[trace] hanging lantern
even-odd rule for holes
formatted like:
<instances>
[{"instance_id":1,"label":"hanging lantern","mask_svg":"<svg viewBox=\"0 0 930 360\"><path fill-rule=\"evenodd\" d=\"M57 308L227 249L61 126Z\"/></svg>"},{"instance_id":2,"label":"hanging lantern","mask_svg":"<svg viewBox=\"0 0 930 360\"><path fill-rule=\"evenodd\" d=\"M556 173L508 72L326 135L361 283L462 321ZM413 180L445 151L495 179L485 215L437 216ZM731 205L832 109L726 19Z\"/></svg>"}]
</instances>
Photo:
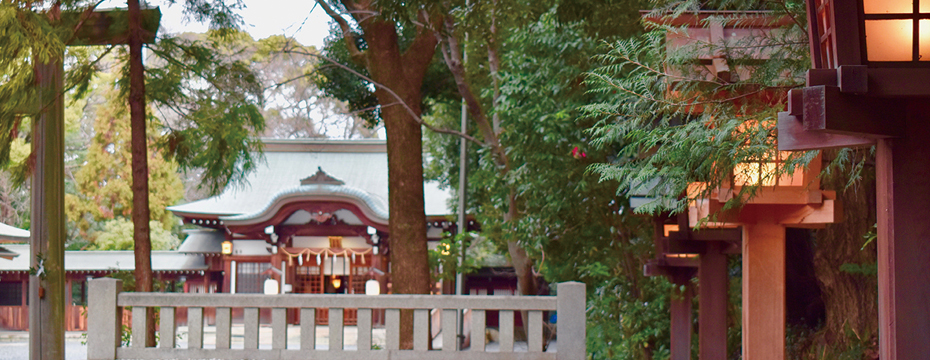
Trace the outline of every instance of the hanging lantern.
<instances>
[{"instance_id":1,"label":"hanging lantern","mask_svg":"<svg viewBox=\"0 0 930 360\"><path fill-rule=\"evenodd\" d=\"M223 241L221 245L221 253L225 255L229 255L232 254L233 250L233 244L232 242L227 240L228 241Z\"/></svg>"}]
</instances>

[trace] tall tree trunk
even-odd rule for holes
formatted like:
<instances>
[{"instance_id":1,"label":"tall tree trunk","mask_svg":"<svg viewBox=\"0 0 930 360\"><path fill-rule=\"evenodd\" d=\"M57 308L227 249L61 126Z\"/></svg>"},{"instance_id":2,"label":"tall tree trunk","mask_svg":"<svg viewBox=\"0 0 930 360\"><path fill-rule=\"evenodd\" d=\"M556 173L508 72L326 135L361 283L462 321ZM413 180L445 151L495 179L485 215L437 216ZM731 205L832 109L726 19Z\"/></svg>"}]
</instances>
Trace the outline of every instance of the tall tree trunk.
<instances>
[{"instance_id":1,"label":"tall tree trunk","mask_svg":"<svg viewBox=\"0 0 930 360\"><path fill-rule=\"evenodd\" d=\"M426 233L426 219L424 209L422 141L422 131L419 124L403 106L396 105L398 99L385 90L378 88L375 93L382 107L382 115L387 137L389 184L390 229L392 270L391 277L393 292L408 294L428 294L430 289L428 253ZM367 51L369 73L374 80L390 89L419 117L420 111L422 80L435 48L435 42L426 44L420 49L411 47L404 55L400 51L394 23L378 19L369 19L363 25L369 47ZM401 322L401 343L403 348L412 348L413 319L412 312L403 312Z\"/></svg>"},{"instance_id":2,"label":"tall tree trunk","mask_svg":"<svg viewBox=\"0 0 930 360\"><path fill-rule=\"evenodd\" d=\"M874 169L867 168L859 182L850 188L843 190L848 178L839 177L823 185L827 188L836 189L844 208L844 223L826 225L826 228L817 232L817 242L814 252L814 268L821 290L826 313L822 336L828 348L843 349L863 345L867 356L871 352L877 357L878 316L877 301L877 277L873 274L850 273L839 269L845 264L874 265L877 261L875 242L863 247L866 240L863 236L871 230L876 222Z\"/></svg>"},{"instance_id":3,"label":"tall tree trunk","mask_svg":"<svg viewBox=\"0 0 930 360\"><path fill-rule=\"evenodd\" d=\"M144 73L142 58L142 29L141 12L139 0L128 0L130 81L129 98L131 128L133 209L132 213L135 263L135 271L136 291L145 292L153 292L153 287L151 256L151 245L149 223L149 199L145 104ZM155 346L155 329L154 308L148 308L146 314L147 320L146 339L146 346Z\"/></svg>"}]
</instances>

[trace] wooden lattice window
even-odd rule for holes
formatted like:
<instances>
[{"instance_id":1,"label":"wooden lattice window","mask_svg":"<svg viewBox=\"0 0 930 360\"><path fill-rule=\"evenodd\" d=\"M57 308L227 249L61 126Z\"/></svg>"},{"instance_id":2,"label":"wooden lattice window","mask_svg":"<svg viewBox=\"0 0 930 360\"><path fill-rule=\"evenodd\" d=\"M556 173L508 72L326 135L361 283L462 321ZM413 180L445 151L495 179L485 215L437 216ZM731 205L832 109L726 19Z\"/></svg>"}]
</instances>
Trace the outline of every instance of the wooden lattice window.
<instances>
[{"instance_id":1,"label":"wooden lattice window","mask_svg":"<svg viewBox=\"0 0 930 360\"><path fill-rule=\"evenodd\" d=\"M323 293L322 279L320 275L321 271L320 266L316 265L312 265L308 266L298 266L295 270L296 273L294 286L297 293Z\"/></svg>"},{"instance_id":2,"label":"wooden lattice window","mask_svg":"<svg viewBox=\"0 0 930 360\"><path fill-rule=\"evenodd\" d=\"M264 293L264 281L270 278L270 274L262 274L272 266L268 263L254 263L246 262L244 263L239 263L236 270L237 274L236 287L236 293Z\"/></svg>"}]
</instances>

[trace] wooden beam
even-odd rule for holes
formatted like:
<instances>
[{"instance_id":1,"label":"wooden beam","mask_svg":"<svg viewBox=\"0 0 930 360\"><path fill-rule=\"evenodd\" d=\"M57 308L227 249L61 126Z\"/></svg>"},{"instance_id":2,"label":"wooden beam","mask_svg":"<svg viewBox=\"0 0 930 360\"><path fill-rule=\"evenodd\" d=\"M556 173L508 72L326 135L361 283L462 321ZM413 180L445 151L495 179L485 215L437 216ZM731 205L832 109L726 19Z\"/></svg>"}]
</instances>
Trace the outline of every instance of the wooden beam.
<instances>
[{"instance_id":1,"label":"wooden beam","mask_svg":"<svg viewBox=\"0 0 930 360\"><path fill-rule=\"evenodd\" d=\"M46 63L35 63L36 85L39 89L39 102L46 105L33 123L32 149L35 154L35 168L32 178L31 234L30 247L31 251L30 268L38 270L41 274L30 275L29 288L29 328L30 332L29 347L30 360L64 359L65 293L64 245L66 236L64 206L64 98L59 95L63 86L63 68L61 56Z\"/></svg>"},{"instance_id":2,"label":"wooden beam","mask_svg":"<svg viewBox=\"0 0 930 360\"><path fill-rule=\"evenodd\" d=\"M797 206L787 211L783 211L780 215L780 223L784 225L827 224L842 222L843 215L841 202L837 200L827 199L821 205L809 205Z\"/></svg>"},{"instance_id":3,"label":"wooden beam","mask_svg":"<svg viewBox=\"0 0 930 360\"><path fill-rule=\"evenodd\" d=\"M777 142L779 151L791 151L814 150L846 147L853 148L868 147L875 144L875 140L870 138L851 135L835 134L818 131L812 131L804 130L802 122L800 117L793 116L786 112L780 112L778 115L778 140Z\"/></svg>"},{"instance_id":4,"label":"wooden beam","mask_svg":"<svg viewBox=\"0 0 930 360\"><path fill-rule=\"evenodd\" d=\"M713 228L715 229L702 228L702 229L691 230L690 236L679 232L670 232L670 239L675 240L707 241L740 241L742 238L742 230L738 228Z\"/></svg>"},{"instance_id":5,"label":"wooden beam","mask_svg":"<svg viewBox=\"0 0 930 360\"><path fill-rule=\"evenodd\" d=\"M930 97L930 68L922 67L918 68L912 67L900 68L868 68L869 91L867 95L879 97Z\"/></svg>"},{"instance_id":6,"label":"wooden beam","mask_svg":"<svg viewBox=\"0 0 930 360\"><path fill-rule=\"evenodd\" d=\"M803 129L809 131L821 131L830 133L872 137L899 137L904 135L904 104L901 100L861 96L841 93L838 86L812 86L803 89Z\"/></svg>"},{"instance_id":7,"label":"wooden beam","mask_svg":"<svg viewBox=\"0 0 930 360\"><path fill-rule=\"evenodd\" d=\"M671 360L691 360L692 318L692 301L693 293L690 280L693 275L693 270L689 273L680 273L673 275L671 280L675 286L672 290L670 309L671 313L670 345Z\"/></svg>"},{"instance_id":8,"label":"wooden beam","mask_svg":"<svg viewBox=\"0 0 930 360\"><path fill-rule=\"evenodd\" d=\"M93 12L88 14L84 12L68 12L62 13L62 23L67 26L77 27L73 39L68 45L73 46L98 45L128 44L128 31L129 27L128 12L124 9L106 9ZM143 43L154 43L159 25L161 16L160 9L156 7L142 10Z\"/></svg>"},{"instance_id":9,"label":"wooden beam","mask_svg":"<svg viewBox=\"0 0 930 360\"><path fill-rule=\"evenodd\" d=\"M899 139L885 139L878 142L876 155L878 283L879 303L879 343L881 359L898 360L915 358L916 354L930 354L930 342L926 341L926 334L930 333L930 273L930 263L926 260L930 251L930 243L926 240L930 232L930 222L925 221L930 215L930 189L927 185L927 180L930 176L930 108L927 98L911 100L908 106L907 135Z\"/></svg>"}]
</instances>

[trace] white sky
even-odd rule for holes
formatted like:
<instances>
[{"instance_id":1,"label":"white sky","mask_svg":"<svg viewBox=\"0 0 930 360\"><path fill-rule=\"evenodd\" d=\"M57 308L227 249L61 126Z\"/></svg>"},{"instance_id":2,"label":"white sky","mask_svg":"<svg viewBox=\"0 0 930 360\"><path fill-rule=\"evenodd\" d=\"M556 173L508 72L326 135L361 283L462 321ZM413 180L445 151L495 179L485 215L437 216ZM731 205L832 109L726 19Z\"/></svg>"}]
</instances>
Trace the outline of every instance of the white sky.
<instances>
[{"instance_id":1,"label":"white sky","mask_svg":"<svg viewBox=\"0 0 930 360\"><path fill-rule=\"evenodd\" d=\"M244 30L251 34L254 39L261 39L273 35L286 35L294 38L303 45L322 46L323 40L329 33L329 18L320 7L313 7L317 2L309 0L296 1L292 0L242 0L246 7L239 12L245 21ZM175 5L170 5L164 0L151 0L147 2L152 6L158 6L162 14L161 23L161 31L168 33L193 32L205 32L208 24L201 24L194 21L185 21L182 11L182 0L176 0ZM126 8L126 1L114 0L106 0L98 7L103 8Z\"/></svg>"}]
</instances>

